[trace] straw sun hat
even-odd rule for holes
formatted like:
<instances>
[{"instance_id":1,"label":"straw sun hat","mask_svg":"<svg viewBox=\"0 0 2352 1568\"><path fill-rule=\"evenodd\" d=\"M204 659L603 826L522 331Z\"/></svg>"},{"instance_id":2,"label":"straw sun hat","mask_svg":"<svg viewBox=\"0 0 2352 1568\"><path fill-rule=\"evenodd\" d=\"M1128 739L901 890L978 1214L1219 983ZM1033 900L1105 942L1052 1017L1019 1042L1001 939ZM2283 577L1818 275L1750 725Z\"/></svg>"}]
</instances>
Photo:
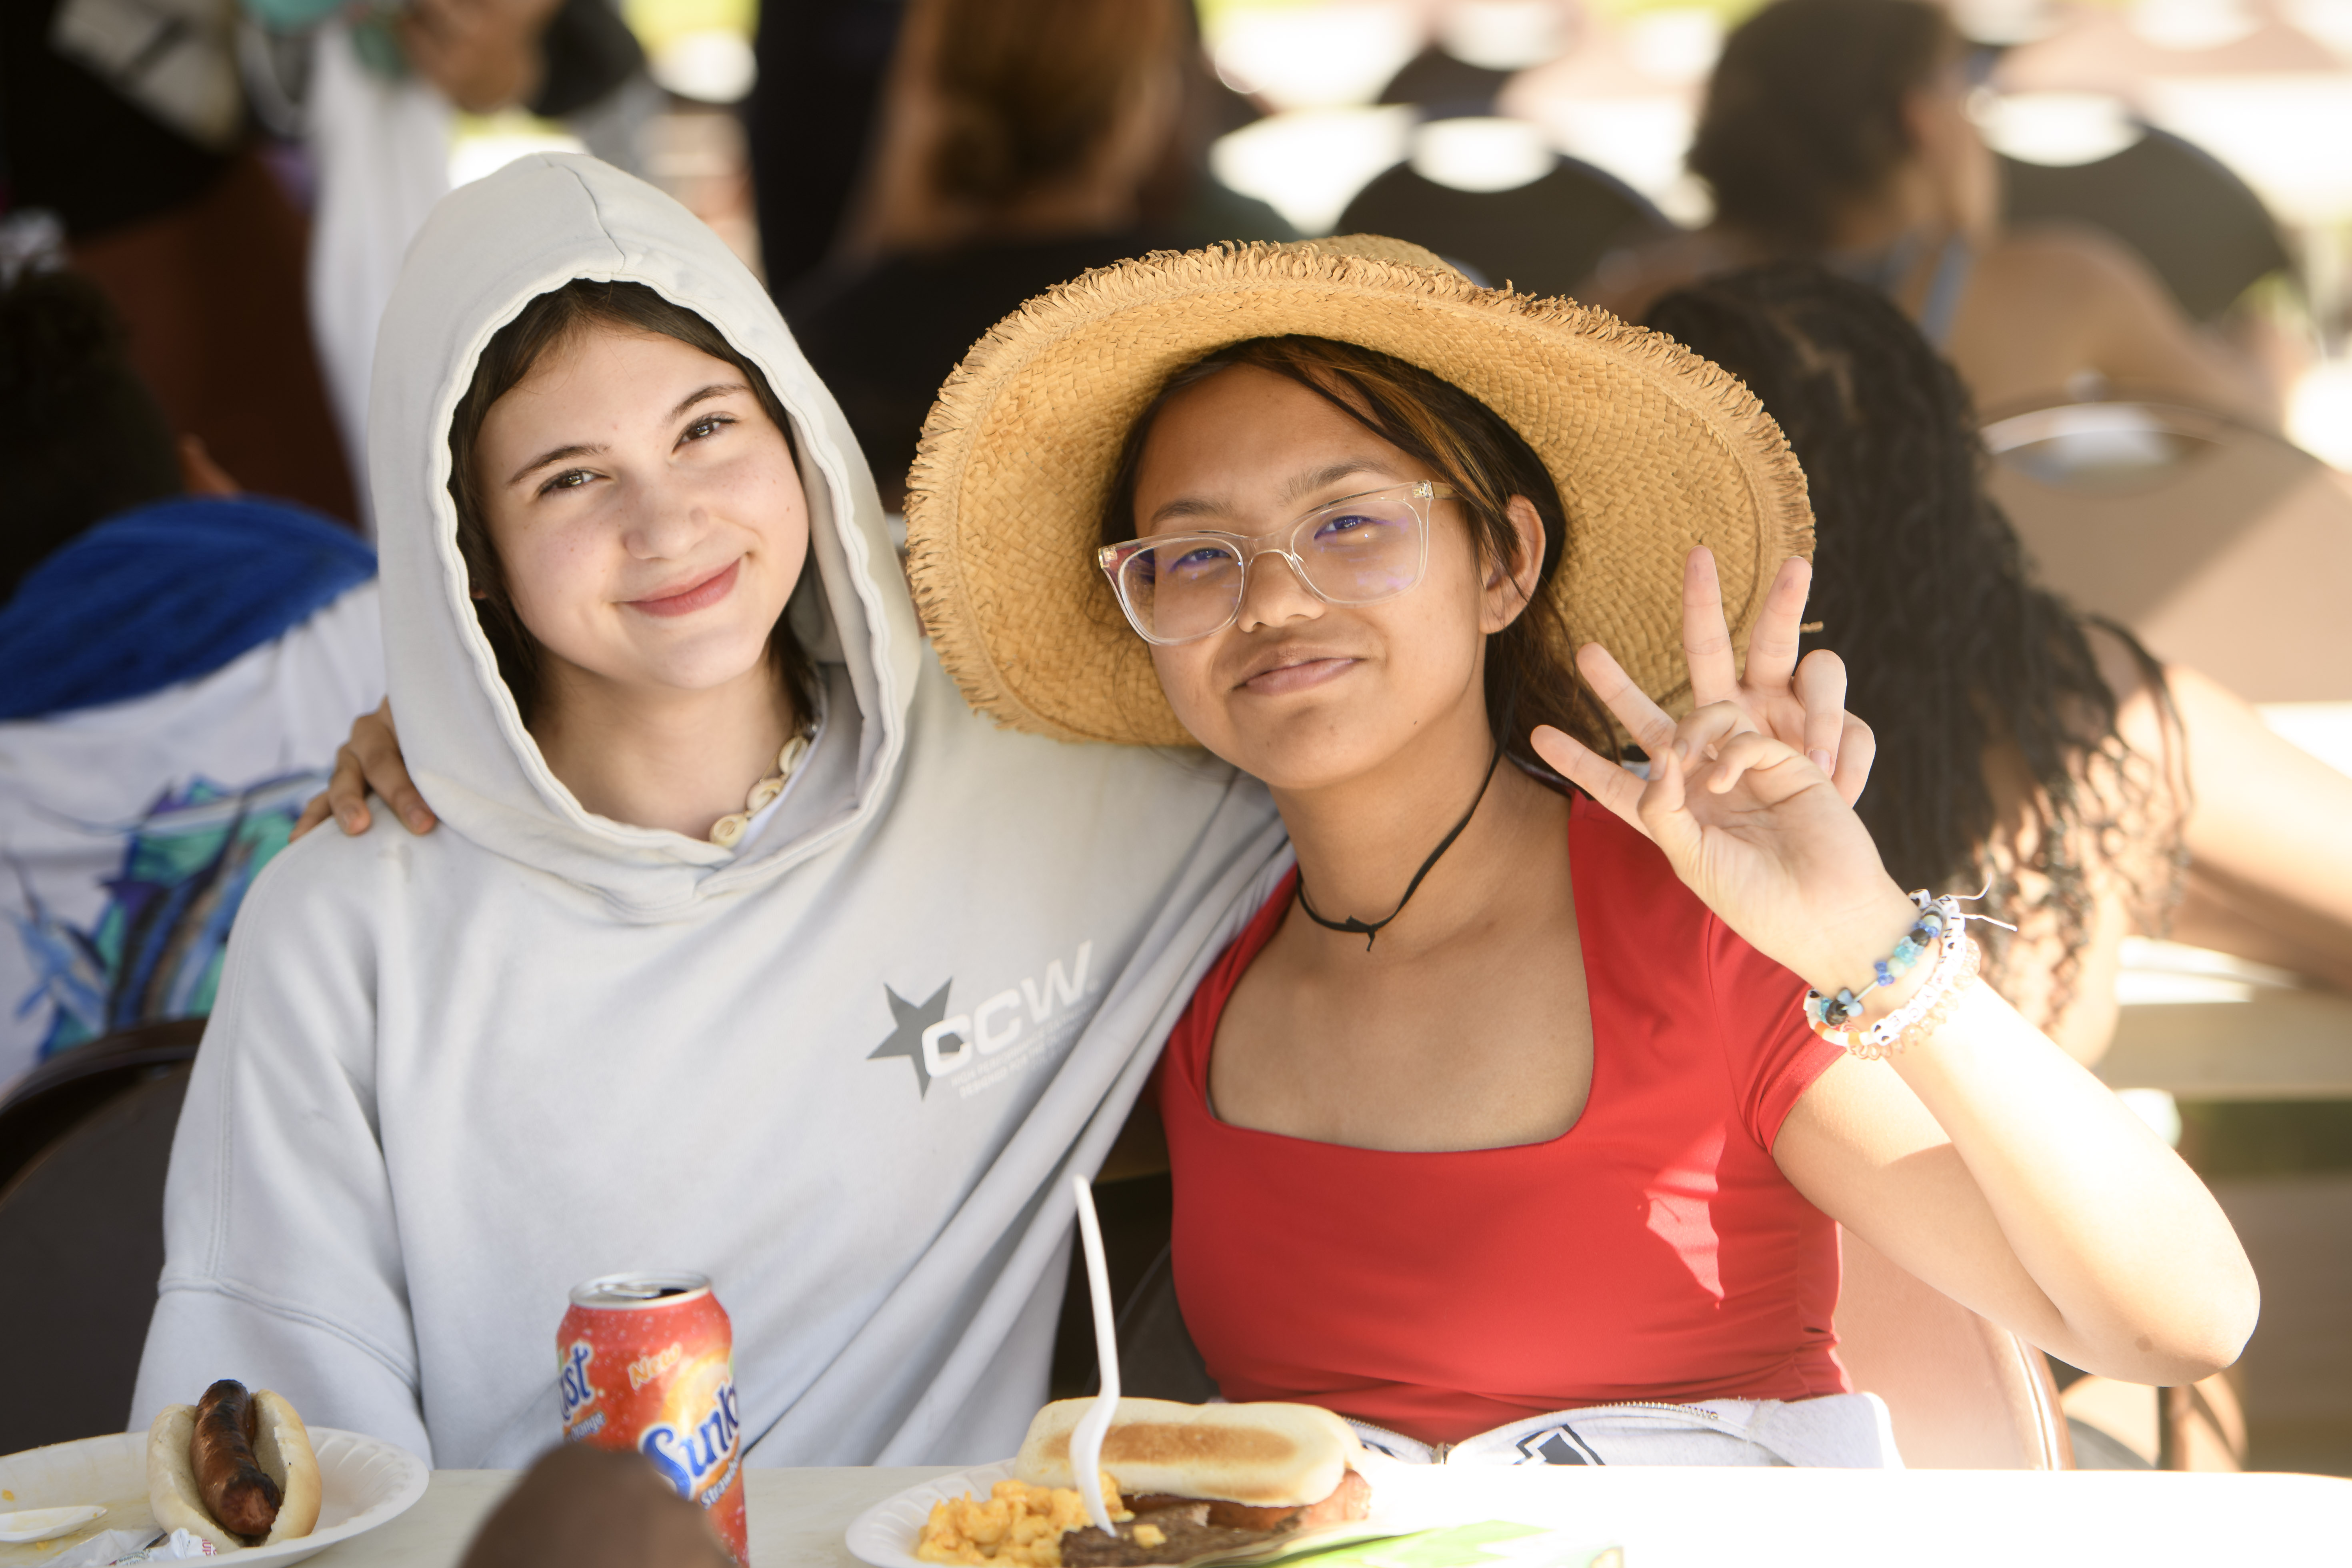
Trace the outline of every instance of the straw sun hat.
<instances>
[{"instance_id":1,"label":"straw sun hat","mask_svg":"<svg viewBox=\"0 0 2352 1568\"><path fill-rule=\"evenodd\" d=\"M1573 643L1602 642L1646 692L1672 712L1689 705L1681 650L1680 584L1687 550L1703 542L1716 552L1733 641L1742 649L1780 562L1812 551L1804 479L1779 429L1742 383L1664 337L1571 302L1480 288L1421 247L1370 236L1291 246L1259 244L1157 254L1092 271L1034 300L992 329L949 379L926 421L906 509L914 592L940 657L973 707L1016 729L1067 740L1193 745L1162 695L1148 646L1129 629L1096 563L1101 512L1129 428L1175 371L1224 345L1260 336L1307 334L1376 349L1423 368L1483 401L1525 438L1557 482L1568 521L1569 547L1549 584Z\"/></svg>"}]
</instances>

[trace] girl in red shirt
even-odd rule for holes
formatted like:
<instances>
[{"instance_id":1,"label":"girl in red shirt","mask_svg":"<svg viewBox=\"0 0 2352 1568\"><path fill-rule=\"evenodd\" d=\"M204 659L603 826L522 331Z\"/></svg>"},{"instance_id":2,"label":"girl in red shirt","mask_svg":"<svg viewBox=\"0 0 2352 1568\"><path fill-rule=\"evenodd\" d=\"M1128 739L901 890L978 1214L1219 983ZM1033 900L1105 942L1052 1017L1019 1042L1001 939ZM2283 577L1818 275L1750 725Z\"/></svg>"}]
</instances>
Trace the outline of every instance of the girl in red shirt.
<instances>
[{"instance_id":1,"label":"girl in red shirt","mask_svg":"<svg viewBox=\"0 0 2352 1568\"><path fill-rule=\"evenodd\" d=\"M1187 1324L1227 1396L1311 1401L1422 1444L1449 1445L1537 1414L1625 1402L1706 1407L1693 1425L1732 1417L1764 1453L1803 1460L1806 1442L1756 1436L1846 1386L1832 1333L1841 1223L1933 1286L2076 1365L2145 1384L2189 1383L2232 1362L2254 1321L2256 1286L2230 1226L2195 1176L2108 1091L1980 983L1956 905L1906 898L1852 809L1870 759L1834 654L1795 659L1811 538L1801 477L1772 424L1738 383L1665 341L1572 305L1480 289L1412 247L1357 240L1152 257L1094 273L1033 303L977 346L933 410L909 504L913 572L928 626L975 707L1061 738L1197 743L1267 784L1297 857L1175 1022L1157 1085L1176 1188L1175 1284ZM1622 766L1612 721L1647 754L1647 779ZM1576 1434L1522 1427L1522 1457Z\"/></svg>"}]
</instances>

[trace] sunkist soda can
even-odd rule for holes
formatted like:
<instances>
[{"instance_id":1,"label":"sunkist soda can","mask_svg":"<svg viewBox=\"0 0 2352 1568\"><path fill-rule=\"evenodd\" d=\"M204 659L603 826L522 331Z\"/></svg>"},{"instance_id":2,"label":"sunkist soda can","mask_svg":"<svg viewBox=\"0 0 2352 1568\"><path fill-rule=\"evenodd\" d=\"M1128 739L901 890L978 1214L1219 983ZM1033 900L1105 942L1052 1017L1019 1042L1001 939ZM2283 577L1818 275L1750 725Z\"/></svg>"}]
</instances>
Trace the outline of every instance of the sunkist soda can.
<instances>
[{"instance_id":1,"label":"sunkist soda can","mask_svg":"<svg viewBox=\"0 0 2352 1568\"><path fill-rule=\"evenodd\" d=\"M558 1336L564 1439L642 1454L686 1498L705 1508L717 1532L738 1563L748 1564L740 1411L732 1376L731 1325L703 1276L683 1273L633 1273L601 1277L573 1289Z\"/></svg>"}]
</instances>

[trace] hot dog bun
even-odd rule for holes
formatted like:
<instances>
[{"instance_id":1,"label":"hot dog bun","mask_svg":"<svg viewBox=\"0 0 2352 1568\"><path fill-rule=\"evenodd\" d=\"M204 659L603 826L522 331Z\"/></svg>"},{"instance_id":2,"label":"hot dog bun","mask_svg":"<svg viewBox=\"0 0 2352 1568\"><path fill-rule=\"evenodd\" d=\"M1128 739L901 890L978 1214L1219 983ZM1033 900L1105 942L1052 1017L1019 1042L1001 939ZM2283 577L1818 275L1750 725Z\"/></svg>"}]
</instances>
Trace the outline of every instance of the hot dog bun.
<instances>
[{"instance_id":1,"label":"hot dog bun","mask_svg":"<svg viewBox=\"0 0 2352 1568\"><path fill-rule=\"evenodd\" d=\"M270 1390L259 1390L253 1396L259 1414L253 1451L261 1469L280 1488L281 1500L275 1522L259 1545L306 1537L316 1526L321 1498L320 1471L304 1424L291 1405ZM158 1526L166 1531L183 1528L223 1552L236 1551L250 1543L220 1525L204 1507L190 1456L196 1413L194 1405L174 1405L160 1412L151 1426L147 1458L150 1507Z\"/></svg>"},{"instance_id":2,"label":"hot dog bun","mask_svg":"<svg viewBox=\"0 0 2352 1568\"><path fill-rule=\"evenodd\" d=\"M1333 1494L1362 1451L1353 1432L1339 1415L1317 1406L1278 1403L1199 1405L1148 1399L1121 1399L1103 1444L1101 1468L1112 1476L1123 1494L1164 1494L1279 1509L1316 1504ZM1068 1452L1071 1436L1092 1400L1074 1399L1050 1403L1036 1415L1016 1460L1018 1479L1038 1486L1074 1487Z\"/></svg>"},{"instance_id":3,"label":"hot dog bun","mask_svg":"<svg viewBox=\"0 0 2352 1568\"><path fill-rule=\"evenodd\" d=\"M260 1415L253 1449L259 1466L281 1489L282 1500L274 1526L261 1545L309 1536L316 1525L321 1503L321 1480L318 1463L303 1421L289 1402L266 1388L253 1395Z\"/></svg>"}]
</instances>

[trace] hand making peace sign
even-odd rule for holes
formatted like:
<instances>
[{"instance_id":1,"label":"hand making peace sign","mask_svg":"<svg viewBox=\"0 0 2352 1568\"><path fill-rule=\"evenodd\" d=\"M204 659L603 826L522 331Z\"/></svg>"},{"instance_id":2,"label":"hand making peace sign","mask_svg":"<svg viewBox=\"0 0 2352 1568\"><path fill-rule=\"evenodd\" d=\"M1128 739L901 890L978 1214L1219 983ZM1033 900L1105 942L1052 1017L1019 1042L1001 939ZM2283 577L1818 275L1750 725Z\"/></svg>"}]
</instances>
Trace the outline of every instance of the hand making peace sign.
<instances>
[{"instance_id":1,"label":"hand making peace sign","mask_svg":"<svg viewBox=\"0 0 2352 1568\"><path fill-rule=\"evenodd\" d=\"M1743 938L1822 990L1862 982L1909 924L1913 908L1884 868L1873 839L1851 806L1866 780L1874 747L1867 725L1843 710L1845 673L1835 654L1821 650L1796 663L1797 631L1811 574L1808 563L1791 558L1778 574L1751 638L1747 671L1737 674L1713 557L1702 547L1687 557L1684 595L1685 655L1696 706L1677 723L1647 698L1599 644L1580 650L1580 670L1652 760L1647 783L1549 726L1534 731L1533 746L1551 765L1658 845L1683 880Z\"/></svg>"}]
</instances>

